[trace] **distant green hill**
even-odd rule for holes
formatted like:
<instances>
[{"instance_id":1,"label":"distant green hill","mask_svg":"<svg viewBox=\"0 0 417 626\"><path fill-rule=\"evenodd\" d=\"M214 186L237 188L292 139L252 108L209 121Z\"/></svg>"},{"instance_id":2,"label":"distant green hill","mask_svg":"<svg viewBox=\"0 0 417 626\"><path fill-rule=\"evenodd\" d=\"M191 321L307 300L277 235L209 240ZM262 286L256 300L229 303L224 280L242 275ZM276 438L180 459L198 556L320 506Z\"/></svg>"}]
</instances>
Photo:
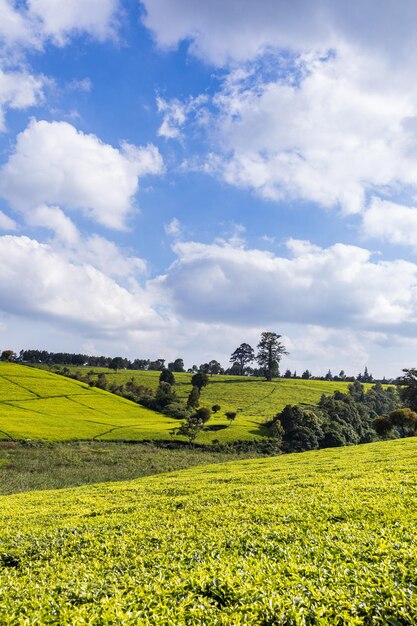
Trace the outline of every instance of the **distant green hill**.
<instances>
[{"instance_id":1,"label":"distant green hill","mask_svg":"<svg viewBox=\"0 0 417 626\"><path fill-rule=\"evenodd\" d=\"M223 443L238 440L256 440L268 434L262 424L272 418L288 404L317 404L323 394L331 395L336 390L346 392L350 383L325 381L278 378L269 383L264 378L223 375L209 376L209 384L202 390L200 404L210 408L215 404L221 405L221 410L210 419L206 432L199 434L197 443L211 443L215 438ZM158 386L160 371L120 370L115 372L106 368L70 367L71 372L79 371L84 375L90 372L93 378L97 378L99 373L104 373L109 381L120 385L133 378L137 383L155 390ZM192 373L175 373L175 389L179 398L185 400L190 392ZM225 416L225 411L237 411L237 418L231 426ZM371 384L364 387L369 388Z\"/></svg>"},{"instance_id":2,"label":"distant green hill","mask_svg":"<svg viewBox=\"0 0 417 626\"><path fill-rule=\"evenodd\" d=\"M169 439L171 430L178 426L178 422L168 417L147 409L114 395L88 386L88 385L41 370L16 364L0 363L0 439L39 439L60 441L82 439L130 439L134 440L153 439Z\"/></svg>"},{"instance_id":3,"label":"distant green hill","mask_svg":"<svg viewBox=\"0 0 417 626\"><path fill-rule=\"evenodd\" d=\"M90 387L86 384L40 369L16 364L0 363L0 438L28 438L61 441L79 439L117 440L121 439L138 441L176 438L172 431L178 427L179 421L147 409L115 395ZM224 443L240 440L256 440L268 434L263 423L270 419L287 404L317 403L323 393L330 394L337 390L346 391L349 383L306 380L274 379L270 384L259 378L218 375L210 377L210 382L201 393L201 405L210 407L218 403L222 409L206 425L207 430L198 436L197 443L211 444L214 440ZM116 372L98 368L71 368L72 371L80 370L84 374L94 370L93 378L103 371L109 380L120 384L133 378L140 384L156 389L160 372L125 370ZM176 391L179 397L185 400L191 388L191 373L176 374ZM237 419L230 425L225 416L225 411L237 411Z\"/></svg>"},{"instance_id":4,"label":"distant green hill","mask_svg":"<svg viewBox=\"0 0 417 626\"><path fill-rule=\"evenodd\" d=\"M7 626L18 624L123 624L127 626L175 625L270 626L414 626L417 622L416 568L417 558L416 456L417 439L409 439L207 466L121 483L113 483L49 492L34 492L0 498L0 624Z\"/></svg>"}]
</instances>

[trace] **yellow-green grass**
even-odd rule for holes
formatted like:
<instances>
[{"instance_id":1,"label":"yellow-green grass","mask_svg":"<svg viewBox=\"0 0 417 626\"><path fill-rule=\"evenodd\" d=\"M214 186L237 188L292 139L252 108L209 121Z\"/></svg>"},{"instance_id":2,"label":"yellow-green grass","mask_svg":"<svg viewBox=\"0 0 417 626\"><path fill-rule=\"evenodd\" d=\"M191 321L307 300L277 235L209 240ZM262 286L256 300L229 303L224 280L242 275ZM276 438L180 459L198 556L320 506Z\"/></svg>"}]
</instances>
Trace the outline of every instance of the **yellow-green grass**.
<instances>
[{"instance_id":1,"label":"yellow-green grass","mask_svg":"<svg viewBox=\"0 0 417 626\"><path fill-rule=\"evenodd\" d=\"M323 394L331 394L336 390L346 392L350 383L342 382L291 379L279 378L267 383L263 378L220 375L209 376L209 383L201 392L201 406L211 407L216 404L221 405L221 410L212 416L205 432L198 435L197 443L209 444L217 440L221 443L228 443L238 440L257 440L268 434L264 422L272 418L288 404L317 404ZM137 383L155 390L159 382L160 372L137 370L120 370L116 372L105 368L77 367L70 367L71 372L80 371L84 376L89 372L94 372L93 378L104 372L108 381L121 385L132 379ZM192 373L175 373L175 390L180 399L185 400L190 392ZM237 418L231 425L225 415L226 411L237 411ZM113 438L110 433L108 437Z\"/></svg>"},{"instance_id":2,"label":"yellow-green grass","mask_svg":"<svg viewBox=\"0 0 417 626\"><path fill-rule=\"evenodd\" d=\"M179 425L176 420L145 408L112 394L90 387L84 383L65 378L45 371L14 364L0 363L0 439L40 439L54 441L60 441L90 439L126 439L130 440L169 439L172 431Z\"/></svg>"},{"instance_id":3,"label":"yellow-green grass","mask_svg":"<svg viewBox=\"0 0 417 626\"><path fill-rule=\"evenodd\" d=\"M0 497L0 624L30 624L139 625L306 626L413 625L417 623L417 505L416 476L417 439L411 439L207 466L121 483L111 483L64 490Z\"/></svg>"}]
</instances>

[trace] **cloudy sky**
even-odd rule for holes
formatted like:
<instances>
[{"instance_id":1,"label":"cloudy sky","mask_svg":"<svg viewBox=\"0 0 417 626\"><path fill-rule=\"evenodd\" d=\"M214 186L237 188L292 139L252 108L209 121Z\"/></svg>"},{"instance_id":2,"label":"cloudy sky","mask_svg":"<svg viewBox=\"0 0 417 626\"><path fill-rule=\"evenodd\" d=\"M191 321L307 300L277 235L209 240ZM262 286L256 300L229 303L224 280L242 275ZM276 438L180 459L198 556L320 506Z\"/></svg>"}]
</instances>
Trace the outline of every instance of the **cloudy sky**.
<instances>
[{"instance_id":1,"label":"cloudy sky","mask_svg":"<svg viewBox=\"0 0 417 626\"><path fill-rule=\"evenodd\" d=\"M394 376L417 363L417 6L415 0L293 0L70 0L0 0L0 349L40 348L144 358L184 358L187 366L216 358L226 366L231 352L243 341L255 346L263 329L281 333L291 354L283 360L282 369L359 373L366 366L376 375Z\"/></svg>"}]
</instances>

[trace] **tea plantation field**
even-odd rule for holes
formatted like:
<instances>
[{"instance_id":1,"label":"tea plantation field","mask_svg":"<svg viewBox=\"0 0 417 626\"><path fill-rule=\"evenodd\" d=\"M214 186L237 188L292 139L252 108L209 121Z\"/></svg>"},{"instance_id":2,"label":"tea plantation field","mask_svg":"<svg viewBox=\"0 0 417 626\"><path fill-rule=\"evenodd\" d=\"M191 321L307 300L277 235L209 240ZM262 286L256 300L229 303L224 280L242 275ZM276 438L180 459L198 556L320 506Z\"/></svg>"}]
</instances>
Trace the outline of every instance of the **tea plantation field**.
<instances>
[{"instance_id":1,"label":"tea plantation field","mask_svg":"<svg viewBox=\"0 0 417 626\"><path fill-rule=\"evenodd\" d=\"M0 362L0 439L42 439L52 441L85 440L95 439L105 441L130 440L134 441L184 439L172 433L179 425L179 421L147 409L115 395L42 369ZM222 408L208 423L205 431L199 434L197 443L209 444L215 441L227 443L239 440L258 440L268 434L263 424L265 420L270 419L287 404L317 403L323 393L331 394L335 389L346 390L349 383L335 382L276 379L269 384L260 378L248 378L228 376L212 376L208 385L202 390L201 405L210 407L218 403ZM156 389L159 379L159 372L129 370L116 372L96 368L95 372L105 371L107 378L120 384L134 378L138 383ZM176 374L176 392L180 398L186 399L191 388L191 374ZM227 410L237 411L237 419L230 425L225 416ZM84 368L84 374L92 368Z\"/></svg>"},{"instance_id":2,"label":"tea plantation field","mask_svg":"<svg viewBox=\"0 0 417 626\"><path fill-rule=\"evenodd\" d=\"M222 625L303 626L412 625L417 623L417 500L416 477L417 442L416 438L207 466L121 483L111 483L57 491L27 493L0 497L0 624L24 624L147 625Z\"/></svg>"},{"instance_id":3,"label":"tea plantation field","mask_svg":"<svg viewBox=\"0 0 417 626\"><path fill-rule=\"evenodd\" d=\"M350 383L309 380L275 379L269 384L262 378L224 375L214 375L209 377L209 384L202 390L200 404L211 408L215 404L221 405L221 410L210 419L206 432L199 434L197 442L209 444L214 440L224 443L240 440L256 440L268 434L263 426L265 421L270 419L287 404L296 404L301 403L314 404L318 402L322 394L331 394L337 389L346 392ZM137 370L122 370L115 372L106 368L76 367L68 367L73 372L79 371L84 375L93 371L92 378L97 377L99 373L105 373L108 382L115 382L120 386L133 378L137 383L155 390L158 386L160 372ZM185 400L190 392L192 373L175 373L175 389L179 398ZM225 416L225 411L237 411L237 418L231 426Z\"/></svg>"},{"instance_id":4,"label":"tea plantation field","mask_svg":"<svg viewBox=\"0 0 417 626\"><path fill-rule=\"evenodd\" d=\"M86 384L40 370L15 364L0 363L0 439L38 439L60 441L83 439L101 439L110 438L115 440L123 438L136 440L151 439L169 439L171 430L179 425L177 421L109 393L91 388Z\"/></svg>"}]
</instances>

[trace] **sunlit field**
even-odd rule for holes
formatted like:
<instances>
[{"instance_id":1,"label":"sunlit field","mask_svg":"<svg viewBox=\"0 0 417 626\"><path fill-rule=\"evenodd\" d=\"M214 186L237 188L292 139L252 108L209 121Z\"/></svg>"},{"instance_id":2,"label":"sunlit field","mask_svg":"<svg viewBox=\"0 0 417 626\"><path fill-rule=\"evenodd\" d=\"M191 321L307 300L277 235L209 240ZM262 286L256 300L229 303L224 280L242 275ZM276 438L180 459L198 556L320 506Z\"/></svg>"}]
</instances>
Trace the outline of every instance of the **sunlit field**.
<instances>
[{"instance_id":1,"label":"sunlit field","mask_svg":"<svg viewBox=\"0 0 417 626\"><path fill-rule=\"evenodd\" d=\"M26 624L61 624L188 625L194 624L249 625L411 625L417 623L416 575L417 555L417 493L415 487L417 440L411 439L207 466L121 483L104 484L59 491L22 494L0 498L0 622L5 625Z\"/></svg>"}]
</instances>

